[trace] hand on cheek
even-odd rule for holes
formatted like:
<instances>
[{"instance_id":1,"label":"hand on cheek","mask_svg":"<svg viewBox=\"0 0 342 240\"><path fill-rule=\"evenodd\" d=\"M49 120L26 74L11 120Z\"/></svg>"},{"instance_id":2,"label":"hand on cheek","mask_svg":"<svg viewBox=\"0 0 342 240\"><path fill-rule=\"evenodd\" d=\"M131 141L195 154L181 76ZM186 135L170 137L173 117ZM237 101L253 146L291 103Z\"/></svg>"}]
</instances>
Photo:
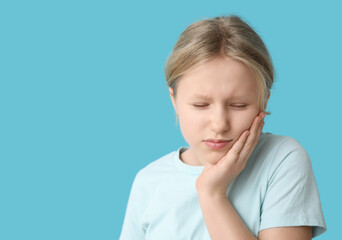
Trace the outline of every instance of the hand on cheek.
<instances>
[{"instance_id":1,"label":"hand on cheek","mask_svg":"<svg viewBox=\"0 0 342 240\"><path fill-rule=\"evenodd\" d=\"M248 160L250 156L255 148L257 144L263 128L264 124L264 119L265 113L261 111L255 118L252 123L250 128L242 133L239 138L225 156L218 161L216 165L206 165L201 175L197 178L196 185L197 190L199 194L208 194L212 196L219 195L226 195L226 191L231 182L238 176L245 167Z\"/></svg>"}]
</instances>

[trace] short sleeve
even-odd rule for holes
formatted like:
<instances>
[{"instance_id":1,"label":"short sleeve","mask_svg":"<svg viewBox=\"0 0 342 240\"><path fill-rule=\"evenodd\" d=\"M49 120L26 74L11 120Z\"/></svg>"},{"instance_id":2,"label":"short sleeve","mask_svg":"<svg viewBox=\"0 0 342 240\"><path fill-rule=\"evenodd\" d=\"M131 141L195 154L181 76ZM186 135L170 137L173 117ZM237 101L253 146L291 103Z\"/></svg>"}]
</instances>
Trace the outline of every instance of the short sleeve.
<instances>
[{"instance_id":1,"label":"short sleeve","mask_svg":"<svg viewBox=\"0 0 342 240\"><path fill-rule=\"evenodd\" d=\"M293 226L312 226L313 232L313 237L317 236L326 231L326 227L321 207L320 199L309 156L302 146L295 140L290 138L281 144L273 159L273 162L268 173L267 188L261 208L261 219L259 231L267 228Z\"/></svg>"},{"instance_id":2,"label":"short sleeve","mask_svg":"<svg viewBox=\"0 0 342 240\"><path fill-rule=\"evenodd\" d=\"M145 232L141 224L141 211L139 206L141 202L141 196L140 192L141 188L139 187L140 183L139 178L139 173L138 173L135 178L133 182L129 197L127 206L124 220L120 237L119 239L122 240L133 240L131 239L138 240L142 239L141 240L145 239Z\"/></svg>"}]
</instances>

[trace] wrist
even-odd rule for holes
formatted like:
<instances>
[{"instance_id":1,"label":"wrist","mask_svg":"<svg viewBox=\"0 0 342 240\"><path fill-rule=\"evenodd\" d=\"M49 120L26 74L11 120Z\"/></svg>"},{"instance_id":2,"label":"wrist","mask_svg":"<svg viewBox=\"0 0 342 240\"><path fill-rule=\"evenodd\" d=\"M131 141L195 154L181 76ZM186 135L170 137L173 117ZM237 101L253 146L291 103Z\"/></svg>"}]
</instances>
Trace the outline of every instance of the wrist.
<instances>
[{"instance_id":1,"label":"wrist","mask_svg":"<svg viewBox=\"0 0 342 240\"><path fill-rule=\"evenodd\" d=\"M197 192L199 199L207 200L212 201L219 201L223 199L227 199L226 191L210 191L203 189L197 188Z\"/></svg>"},{"instance_id":2,"label":"wrist","mask_svg":"<svg viewBox=\"0 0 342 240\"><path fill-rule=\"evenodd\" d=\"M226 197L226 194L227 188L225 187L220 186L220 187L217 186L215 187L207 185L202 182L197 181L196 183L196 187L197 193L199 197L208 198L221 198Z\"/></svg>"}]
</instances>

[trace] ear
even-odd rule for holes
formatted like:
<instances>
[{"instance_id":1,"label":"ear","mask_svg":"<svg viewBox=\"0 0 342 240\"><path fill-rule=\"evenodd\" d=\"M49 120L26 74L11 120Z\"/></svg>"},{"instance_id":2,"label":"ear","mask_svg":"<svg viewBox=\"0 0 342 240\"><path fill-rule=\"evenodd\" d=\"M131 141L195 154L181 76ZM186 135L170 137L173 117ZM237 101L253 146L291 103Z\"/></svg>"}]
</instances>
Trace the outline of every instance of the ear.
<instances>
[{"instance_id":1,"label":"ear","mask_svg":"<svg viewBox=\"0 0 342 240\"><path fill-rule=\"evenodd\" d=\"M176 106L175 102L174 93L173 89L170 87L169 88L170 96L173 106L176 112Z\"/></svg>"},{"instance_id":2,"label":"ear","mask_svg":"<svg viewBox=\"0 0 342 240\"><path fill-rule=\"evenodd\" d=\"M270 93L269 91L267 98L267 99L265 103L265 110L267 107L268 101L270 97Z\"/></svg>"}]
</instances>

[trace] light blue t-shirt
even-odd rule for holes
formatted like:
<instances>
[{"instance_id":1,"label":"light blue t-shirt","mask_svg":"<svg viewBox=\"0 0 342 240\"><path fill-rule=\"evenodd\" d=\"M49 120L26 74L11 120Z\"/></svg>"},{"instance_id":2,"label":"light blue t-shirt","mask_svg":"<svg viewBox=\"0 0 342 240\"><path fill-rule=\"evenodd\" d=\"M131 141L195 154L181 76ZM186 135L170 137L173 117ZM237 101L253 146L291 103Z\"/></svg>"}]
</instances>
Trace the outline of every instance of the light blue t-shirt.
<instances>
[{"instance_id":1,"label":"light blue t-shirt","mask_svg":"<svg viewBox=\"0 0 342 240\"><path fill-rule=\"evenodd\" d=\"M260 137L258 144L247 163L245 168L240 174L230 185L227 191L228 198L245 224L256 238L261 230L274 227L295 226L313 226L313 237L325 232L326 227L321 207L317 186L313 173L309 156L300 144L292 138L264 133ZM138 172L132 186L121 234L120 240L138 240L142 239L155 240L186 240L190 239L201 240L211 240L204 221L199 202L195 185L196 180L203 170L204 166L190 166L181 161L179 157L181 152L188 148L180 148L176 151L172 152L153 162Z\"/></svg>"}]
</instances>

